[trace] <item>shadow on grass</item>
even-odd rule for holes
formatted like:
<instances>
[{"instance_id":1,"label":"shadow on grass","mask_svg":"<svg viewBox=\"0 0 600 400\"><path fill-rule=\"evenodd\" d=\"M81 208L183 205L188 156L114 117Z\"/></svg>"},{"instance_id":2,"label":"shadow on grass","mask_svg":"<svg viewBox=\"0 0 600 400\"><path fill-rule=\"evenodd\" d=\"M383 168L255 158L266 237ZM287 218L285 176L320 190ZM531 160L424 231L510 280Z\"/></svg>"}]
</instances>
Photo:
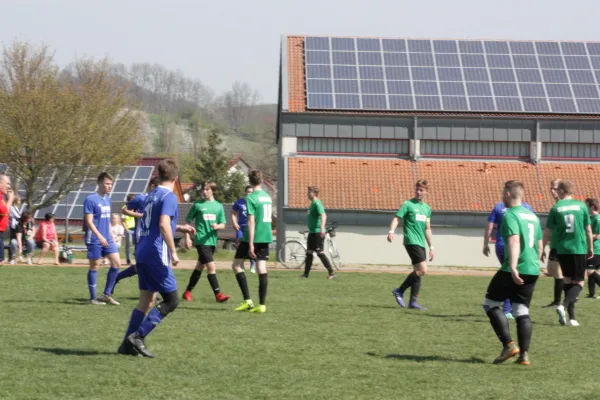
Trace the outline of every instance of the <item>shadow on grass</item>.
<instances>
[{"instance_id":1,"label":"shadow on grass","mask_svg":"<svg viewBox=\"0 0 600 400\"><path fill-rule=\"evenodd\" d=\"M388 359L394 359L410 361L421 362L433 361L452 362L464 363L473 364L483 364L488 363L482 359L477 357L473 357L466 359L456 359L439 356L423 356L419 355L397 354L388 354L382 357ZM367 352L366 354L370 356L378 357L378 355L373 352Z\"/></svg>"},{"instance_id":2,"label":"shadow on grass","mask_svg":"<svg viewBox=\"0 0 600 400\"><path fill-rule=\"evenodd\" d=\"M86 299L82 298L76 298L74 299L66 299L61 301L39 300L17 299L6 299L0 300L0 302L9 303L34 303L57 304L81 305L89 305L90 301L87 297Z\"/></svg>"},{"instance_id":3,"label":"shadow on grass","mask_svg":"<svg viewBox=\"0 0 600 400\"><path fill-rule=\"evenodd\" d=\"M90 350L75 349L59 348L37 348L37 347L32 350L40 351L62 356L94 356L113 355L117 355L117 352L110 352Z\"/></svg>"}]
</instances>

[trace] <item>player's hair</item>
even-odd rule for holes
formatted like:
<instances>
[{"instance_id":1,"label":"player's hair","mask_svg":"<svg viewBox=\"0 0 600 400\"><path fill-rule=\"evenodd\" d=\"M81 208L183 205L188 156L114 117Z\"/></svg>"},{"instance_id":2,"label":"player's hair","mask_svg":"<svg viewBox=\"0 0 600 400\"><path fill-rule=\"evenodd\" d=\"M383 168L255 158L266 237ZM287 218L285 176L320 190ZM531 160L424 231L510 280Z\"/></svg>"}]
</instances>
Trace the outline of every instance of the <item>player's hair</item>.
<instances>
[{"instance_id":1,"label":"player's hair","mask_svg":"<svg viewBox=\"0 0 600 400\"><path fill-rule=\"evenodd\" d=\"M254 170L250 170L248 174L248 178L250 183L253 187L259 185L263 182L263 175L261 171L256 169L252 169Z\"/></svg>"},{"instance_id":2,"label":"player's hair","mask_svg":"<svg viewBox=\"0 0 600 400\"><path fill-rule=\"evenodd\" d=\"M428 190L429 185L428 181L424 179L421 179L417 181L415 185L417 189L418 188L420 187L426 190Z\"/></svg>"},{"instance_id":3,"label":"player's hair","mask_svg":"<svg viewBox=\"0 0 600 400\"><path fill-rule=\"evenodd\" d=\"M512 197L523 196L524 192L524 186L522 182L517 180L511 180L504 183L504 190L510 193Z\"/></svg>"},{"instance_id":4,"label":"player's hair","mask_svg":"<svg viewBox=\"0 0 600 400\"><path fill-rule=\"evenodd\" d=\"M49 221L54 218L54 214L52 213L46 213L44 217L45 221Z\"/></svg>"},{"instance_id":5,"label":"player's hair","mask_svg":"<svg viewBox=\"0 0 600 400\"><path fill-rule=\"evenodd\" d=\"M126 198L127 201L130 201L134 199L135 198L135 194L128 194Z\"/></svg>"},{"instance_id":6,"label":"player's hair","mask_svg":"<svg viewBox=\"0 0 600 400\"><path fill-rule=\"evenodd\" d=\"M177 163L175 159L171 158L165 158L159 162L157 168L160 182L164 182L168 181L173 182L177 177L179 173L179 168Z\"/></svg>"},{"instance_id":7,"label":"player's hair","mask_svg":"<svg viewBox=\"0 0 600 400\"><path fill-rule=\"evenodd\" d=\"M566 194L568 195L573 194L575 185L573 181L567 180L560 180L558 184L557 189L562 191Z\"/></svg>"},{"instance_id":8,"label":"player's hair","mask_svg":"<svg viewBox=\"0 0 600 400\"><path fill-rule=\"evenodd\" d=\"M245 187L245 191L248 191L248 189L253 189L253 186L252 185L248 185Z\"/></svg>"},{"instance_id":9,"label":"player's hair","mask_svg":"<svg viewBox=\"0 0 600 400\"><path fill-rule=\"evenodd\" d=\"M217 188L217 186L216 182L212 181L206 181L202 183L202 189L208 185L210 187L211 191L216 192Z\"/></svg>"},{"instance_id":10,"label":"player's hair","mask_svg":"<svg viewBox=\"0 0 600 400\"><path fill-rule=\"evenodd\" d=\"M313 194L317 196L318 196L320 192L319 188L316 186L308 186L308 192Z\"/></svg>"},{"instance_id":11,"label":"player's hair","mask_svg":"<svg viewBox=\"0 0 600 400\"><path fill-rule=\"evenodd\" d=\"M114 177L109 173L105 171L105 172L100 173L97 179L97 183L99 184L104 182L105 179L108 179L114 182Z\"/></svg>"},{"instance_id":12,"label":"player's hair","mask_svg":"<svg viewBox=\"0 0 600 400\"><path fill-rule=\"evenodd\" d=\"M26 219L30 219L32 218L31 213L27 212L24 212L21 216L20 222L23 224L28 220Z\"/></svg>"},{"instance_id":13,"label":"player's hair","mask_svg":"<svg viewBox=\"0 0 600 400\"><path fill-rule=\"evenodd\" d=\"M149 182L149 186L155 188L160 185L161 181L161 178L158 176L154 176Z\"/></svg>"},{"instance_id":14,"label":"player's hair","mask_svg":"<svg viewBox=\"0 0 600 400\"><path fill-rule=\"evenodd\" d=\"M598 199L592 198L587 198L585 201L586 205L596 211L600 210L600 205Z\"/></svg>"},{"instance_id":15,"label":"player's hair","mask_svg":"<svg viewBox=\"0 0 600 400\"><path fill-rule=\"evenodd\" d=\"M551 186L558 186L558 185L561 181L561 180L557 178L558 179L553 179L550 183Z\"/></svg>"}]
</instances>

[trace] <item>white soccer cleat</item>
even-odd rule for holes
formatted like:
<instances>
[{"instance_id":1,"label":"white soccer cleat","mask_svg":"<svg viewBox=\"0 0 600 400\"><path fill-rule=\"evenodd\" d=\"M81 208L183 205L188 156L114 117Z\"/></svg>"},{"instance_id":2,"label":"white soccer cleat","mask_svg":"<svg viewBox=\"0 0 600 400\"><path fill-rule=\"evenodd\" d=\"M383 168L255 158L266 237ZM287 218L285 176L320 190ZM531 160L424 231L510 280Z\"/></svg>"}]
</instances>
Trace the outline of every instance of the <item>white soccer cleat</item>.
<instances>
[{"instance_id":1,"label":"white soccer cleat","mask_svg":"<svg viewBox=\"0 0 600 400\"><path fill-rule=\"evenodd\" d=\"M573 326L580 326L580 325L577 320L571 319L570 321L569 319L568 325Z\"/></svg>"},{"instance_id":2,"label":"white soccer cleat","mask_svg":"<svg viewBox=\"0 0 600 400\"><path fill-rule=\"evenodd\" d=\"M105 305L107 304L103 302L96 299L92 299L91 301L90 299L90 304L95 305Z\"/></svg>"},{"instance_id":3,"label":"white soccer cleat","mask_svg":"<svg viewBox=\"0 0 600 400\"><path fill-rule=\"evenodd\" d=\"M566 320L564 307L563 305L559 305L556 309L558 315L559 321L560 324L564 326L565 324L566 326Z\"/></svg>"},{"instance_id":4,"label":"white soccer cleat","mask_svg":"<svg viewBox=\"0 0 600 400\"><path fill-rule=\"evenodd\" d=\"M121 304L112 297L112 296L103 294L103 295L98 298L99 301L113 305L119 305Z\"/></svg>"}]
</instances>

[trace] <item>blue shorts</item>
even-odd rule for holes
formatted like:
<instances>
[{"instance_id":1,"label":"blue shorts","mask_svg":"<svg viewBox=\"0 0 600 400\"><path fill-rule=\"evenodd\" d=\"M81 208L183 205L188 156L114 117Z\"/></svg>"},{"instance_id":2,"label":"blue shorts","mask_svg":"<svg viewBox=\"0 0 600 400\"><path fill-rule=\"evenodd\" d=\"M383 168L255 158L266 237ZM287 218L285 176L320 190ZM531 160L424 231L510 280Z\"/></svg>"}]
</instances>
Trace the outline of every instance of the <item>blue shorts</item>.
<instances>
[{"instance_id":1,"label":"blue shorts","mask_svg":"<svg viewBox=\"0 0 600 400\"><path fill-rule=\"evenodd\" d=\"M238 230L236 232L236 240L241 240L243 237L244 229L247 227L243 226Z\"/></svg>"},{"instance_id":2,"label":"blue shorts","mask_svg":"<svg viewBox=\"0 0 600 400\"><path fill-rule=\"evenodd\" d=\"M497 257L501 265L502 264L504 263L505 256L504 249L504 245L499 245L501 246L496 245L495 249Z\"/></svg>"},{"instance_id":3,"label":"blue shorts","mask_svg":"<svg viewBox=\"0 0 600 400\"><path fill-rule=\"evenodd\" d=\"M137 265L139 289L153 292L166 293L172 292L177 290L177 282L171 268L160 264L154 265L139 263Z\"/></svg>"},{"instance_id":4,"label":"blue shorts","mask_svg":"<svg viewBox=\"0 0 600 400\"><path fill-rule=\"evenodd\" d=\"M109 240L107 247L103 247L100 243L91 244L87 244L87 260L95 260L100 259L109 255L113 253L118 253L119 251L115 243Z\"/></svg>"}]
</instances>

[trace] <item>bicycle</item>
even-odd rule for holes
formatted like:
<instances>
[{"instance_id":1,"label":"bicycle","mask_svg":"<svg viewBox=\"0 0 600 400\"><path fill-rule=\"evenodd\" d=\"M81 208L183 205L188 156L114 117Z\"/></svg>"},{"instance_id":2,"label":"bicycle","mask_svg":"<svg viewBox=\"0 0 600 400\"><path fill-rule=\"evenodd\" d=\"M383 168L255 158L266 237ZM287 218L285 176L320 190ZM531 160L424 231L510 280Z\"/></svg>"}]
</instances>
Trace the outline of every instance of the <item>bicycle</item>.
<instances>
[{"instance_id":1,"label":"bicycle","mask_svg":"<svg viewBox=\"0 0 600 400\"><path fill-rule=\"evenodd\" d=\"M306 244L309 231L300 231L298 232L304 236L304 243L298 238L290 238L280 245L278 251L279 262L287 269L298 269L304 267L307 248ZM338 249L337 248L333 239L336 235L337 223L333 222L330 226L326 228L325 246L327 249L332 263L336 270L340 270L343 266Z\"/></svg>"}]
</instances>

